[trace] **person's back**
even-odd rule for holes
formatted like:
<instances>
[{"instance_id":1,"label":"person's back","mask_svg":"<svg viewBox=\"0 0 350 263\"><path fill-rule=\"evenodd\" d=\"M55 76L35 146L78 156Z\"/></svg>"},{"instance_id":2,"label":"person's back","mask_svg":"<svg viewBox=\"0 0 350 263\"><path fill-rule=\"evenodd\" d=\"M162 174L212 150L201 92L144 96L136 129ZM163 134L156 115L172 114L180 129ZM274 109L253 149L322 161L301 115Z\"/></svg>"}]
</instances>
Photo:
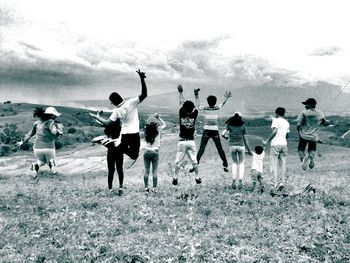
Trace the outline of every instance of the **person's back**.
<instances>
[{"instance_id":1,"label":"person's back","mask_svg":"<svg viewBox=\"0 0 350 263\"><path fill-rule=\"evenodd\" d=\"M290 125L288 121L285 118L281 117L276 117L278 118L274 118L272 122L271 128L276 128L276 134L271 141L271 146L280 145L287 145L287 135L290 131Z\"/></svg>"},{"instance_id":2,"label":"person's back","mask_svg":"<svg viewBox=\"0 0 350 263\"><path fill-rule=\"evenodd\" d=\"M244 125L229 125L228 124L227 129L229 132L229 145L232 146L244 146L244 139L243 134L247 133L246 132L246 129Z\"/></svg>"},{"instance_id":3,"label":"person's back","mask_svg":"<svg viewBox=\"0 0 350 263\"><path fill-rule=\"evenodd\" d=\"M301 126L300 131L299 129L300 134L304 139L309 140L316 141L317 139L317 132L319 127L321 123L321 120L325 118L323 113L320 110L313 108L309 109L307 109L303 111L302 112L299 116L297 121L300 122Z\"/></svg>"},{"instance_id":4,"label":"person's back","mask_svg":"<svg viewBox=\"0 0 350 263\"><path fill-rule=\"evenodd\" d=\"M190 140L194 140L195 127L195 123L198 115L198 110L196 109L194 109L190 112L186 111L183 107L179 109L180 128L180 132L179 137L182 139Z\"/></svg>"},{"instance_id":5,"label":"person's back","mask_svg":"<svg viewBox=\"0 0 350 263\"><path fill-rule=\"evenodd\" d=\"M50 148L55 148L55 143L56 135L53 134L51 128L52 130L52 125L54 125L54 121L51 119L47 120L39 120L35 122L36 136L35 141L34 139L34 144L33 148L37 149Z\"/></svg>"},{"instance_id":6,"label":"person's back","mask_svg":"<svg viewBox=\"0 0 350 263\"><path fill-rule=\"evenodd\" d=\"M139 118L137 106L138 106L140 102L138 97L134 97L127 100L125 102L120 108L125 111L125 116L122 120L122 129L121 133L124 134L129 134L138 133L139 131Z\"/></svg>"}]
</instances>

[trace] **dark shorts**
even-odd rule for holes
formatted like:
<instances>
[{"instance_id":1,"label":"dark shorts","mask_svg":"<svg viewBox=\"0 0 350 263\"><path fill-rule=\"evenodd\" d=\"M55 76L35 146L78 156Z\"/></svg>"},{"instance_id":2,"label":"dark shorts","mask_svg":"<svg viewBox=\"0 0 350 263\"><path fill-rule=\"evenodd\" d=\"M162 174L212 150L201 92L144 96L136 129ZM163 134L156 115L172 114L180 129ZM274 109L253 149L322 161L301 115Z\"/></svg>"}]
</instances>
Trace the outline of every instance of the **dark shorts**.
<instances>
[{"instance_id":1,"label":"dark shorts","mask_svg":"<svg viewBox=\"0 0 350 263\"><path fill-rule=\"evenodd\" d=\"M298 151L302 151L304 152L306 148L307 144L308 146L308 152L312 152L316 151L316 145L317 145L316 141L305 140L304 138L300 137L299 140Z\"/></svg>"}]
</instances>

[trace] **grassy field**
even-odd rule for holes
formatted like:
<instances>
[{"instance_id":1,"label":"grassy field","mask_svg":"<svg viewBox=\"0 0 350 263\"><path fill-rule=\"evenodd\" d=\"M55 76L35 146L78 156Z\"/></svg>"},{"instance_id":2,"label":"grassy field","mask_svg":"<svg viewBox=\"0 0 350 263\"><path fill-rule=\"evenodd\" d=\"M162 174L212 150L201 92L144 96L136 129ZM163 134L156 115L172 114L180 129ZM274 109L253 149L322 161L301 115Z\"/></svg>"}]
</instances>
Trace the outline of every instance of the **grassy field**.
<instances>
[{"instance_id":1,"label":"grassy field","mask_svg":"<svg viewBox=\"0 0 350 263\"><path fill-rule=\"evenodd\" d=\"M328 144L319 145L316 166L313 170L302 171L297 155L297 136L293 117L287 164L287 192L298 191L310 183L316 188L316 194L305 194L292 197L271 197L267 191L262 194L249 192L251 157L247 157L243 191L239 192L230 189L231 173L224 173L213 143L209 143L200 165L200 173L203 180L203 185L195 185L193 177L181 174L178 187L173 187L167 172L167 162L174 162L178 128L177 117L174 113L163 116L168 125L162 140L161 157L159 172L159 190L157 194L146 195L143 191L143 161L141 157L132 168L125 172L125 192L124 196L111 195L107 189L106 148L88 143L90 137L101 133L102 129L95 126L84 110L62 107L58 109L63 113L62 121L67 129L74 128L63 136L57 158L59 175L52 176L47 167L43 167L38 181L31 180L28 168L34 157L32 151L18 151L0 158L0 262L244 262L350 262L350 171L348 158L350 150L350 140L340 140L338 136L348 129L348 117L331 117L335 124L333 128L322 129L321 136ZM25 133L33 123L31 112L34 106L29 104L0 105L0 130L6 128L6 123L17 124L16 136ZM262 137L266 138L270 131L268 118L247 119L250 146L261 144ZM265 161L265 185L269 185L271 179L268 171L269 159L267 154ZM200 116L196 130L200 131L203 123ZM223 141L224 148L230 161L227 142ZM148 113L141 113L142 124ZM200 136L196 137L199 146ZM221 126L225 119L220 119Z\"/></svg>"},{"instance_id":2,"label":"grassy field","mask_svg":"<svg viewBox=\"0 0 350 263\"><path fill-rule=\"evenodd\" d=\"M83 149L92 156L104 156L104 149L88 144L82 144L81 148L63 150L58 153L58 176L48 174L48 168L44 168L37 182L31 180L26 169L32 159L32 155L18 153L14 157L22 158L23 166L15 173L5 172L0 177L0 262L6 262L350 262L350 208L348 148L325 145L319 145L320 154L314 170L302 171L296 153L296 140L290 140L290 153L288 157L288 191L298 190L310 182L317 188L316 194L291 197L272 197L267 193L262 194L250 193L247 189L250 184L249 168L252 158L247 158L243 190L239 192L230 189L231 175L220 170L221 163L211 142L209 143L200 166L203 185L194 185L194 177L181 175L179 187L173 187L166 171L166 164L175 158L176 136L163 136L159 174L159 190L157 194L146 195L143 191L142 175L143 171L142 158L125 174L125 192L124 196L110 195L107 189L106 167L104 161L94 171L70 173L60 165L68 155L76 156ZM259 144L261 139L257 135L249 136L252 145ZM271 180L268 174L269 161L267 157L265 162L266 184ZM259 130L249 129L253 135Z\"/></svg>"}]
</instances>

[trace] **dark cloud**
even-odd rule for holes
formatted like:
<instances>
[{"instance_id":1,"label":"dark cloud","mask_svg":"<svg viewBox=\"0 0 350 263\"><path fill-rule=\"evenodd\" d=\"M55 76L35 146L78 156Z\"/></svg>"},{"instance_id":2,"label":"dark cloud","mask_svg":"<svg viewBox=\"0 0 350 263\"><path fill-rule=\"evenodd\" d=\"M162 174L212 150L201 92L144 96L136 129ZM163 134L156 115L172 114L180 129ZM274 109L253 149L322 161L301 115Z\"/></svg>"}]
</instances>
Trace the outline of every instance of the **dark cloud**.
<instances>
[{"instance_id":1,"label":"dark cloud","mask_svg":"<svg viewBox=\"0 0 350 263\"><path fill-rule=\"evenodd\" d=\"M342 51L342 48L338 47L325 47L321 48L318 48L314 50L309 54L312 56L331 56L336 54Z\"/></svg>"}]
</instances>

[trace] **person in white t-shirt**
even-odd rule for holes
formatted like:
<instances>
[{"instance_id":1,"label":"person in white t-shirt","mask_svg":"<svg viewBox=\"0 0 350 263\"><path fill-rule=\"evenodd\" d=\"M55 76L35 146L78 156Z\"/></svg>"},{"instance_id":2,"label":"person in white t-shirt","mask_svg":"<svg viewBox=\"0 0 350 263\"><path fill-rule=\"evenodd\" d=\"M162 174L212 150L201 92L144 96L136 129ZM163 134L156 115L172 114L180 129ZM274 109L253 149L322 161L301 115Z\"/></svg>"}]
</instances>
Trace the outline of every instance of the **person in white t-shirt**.
<instances>
[{"instance_id":1,"label":"person in white t-shirt","mask_svg":"<svg viewBox=\"0 0 350 263\"><path fill-rule=\"evenodd\" d=\"M107 146L108 150L107 154L108 170L109 177L108 184L109 189L112 190L113 175L116 167L119 175L119 195L123 194L123 170L124 154L130 157L131 161L126 168L130 168L136 161L139 155L140 147L139 120L137 107L147 96L147 87L145 81L146 76L145 73L138 70L137 72L140 78L142 90L139 96L125 100L116 92L110 93L109 99L115 107L112 112L109 118L105 119L98 114L90 114L91 117L94 118L105 126L107 126L119 119L122 123L121 132L121 138L120 142L114 142L111 147Z\"/></svg>"},{"instance_id":2,"label":"person in white t-shirt","mask_svg":"<svg viewBox=\"0 0 350 263\"><path fill-rule=\"evenodd\" d=\"M271 141L270 148L270 157L271 167L273 175L272 182L274 187L280 191L284 191L285 179L286 167L287 145L287 139L289 135L290 131L290 125L286 119L284 118L285 114L285 108L279 106L275 111L275 118L273 118L271 127L272 129L272 133L266 141L263 141L263 144L266 145ZM277 171L280 170L280 173Z\"/></svg>"},{"instance_id":3,"label":"person in white t-shirt","mask_svg":"<svg viewBox=\"0 0 350 263\"><path fill-rule=\"evenodd\" d=\"M262 180L263 180L263 160L265 156L265 154L264 147L260 146L256 146L255 148L255 152L250 152L252 155L253 156L252 161L252 165L251 172L252 182L253 182L251 191L254 191L258 182L260 187L260 191L261 193L264 192L264 188Z\"/></svg>"}]
</instances>

